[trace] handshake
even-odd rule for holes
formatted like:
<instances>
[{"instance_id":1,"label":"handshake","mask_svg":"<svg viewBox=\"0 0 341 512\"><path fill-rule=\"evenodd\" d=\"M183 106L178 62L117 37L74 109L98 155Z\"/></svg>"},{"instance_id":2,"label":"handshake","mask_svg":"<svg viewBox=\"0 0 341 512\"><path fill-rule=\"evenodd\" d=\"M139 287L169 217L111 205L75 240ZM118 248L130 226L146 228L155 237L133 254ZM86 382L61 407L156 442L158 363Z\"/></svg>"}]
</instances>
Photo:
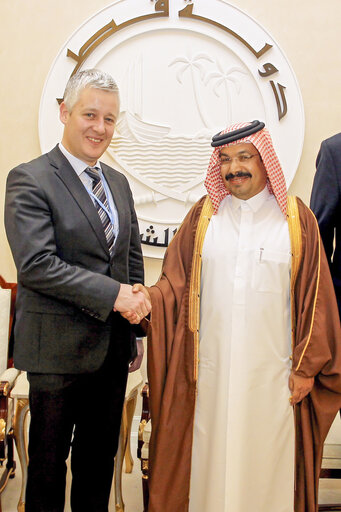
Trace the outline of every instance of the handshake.
<instances>
[{"instance_id":1,"label":"handshake","mask_svg":"<svg viewBox=\"0 0 341 512\"><path fill-rule=\"evenodd\" d=\"M119 293L114 305L114 311L118 311L126 319L132 324L139 324L142 319L150 313L151 309L151 301L150 296L146 288L141 284L137 283L132 286L127 284L121 284Z\"/></svg>"}]
</instances>

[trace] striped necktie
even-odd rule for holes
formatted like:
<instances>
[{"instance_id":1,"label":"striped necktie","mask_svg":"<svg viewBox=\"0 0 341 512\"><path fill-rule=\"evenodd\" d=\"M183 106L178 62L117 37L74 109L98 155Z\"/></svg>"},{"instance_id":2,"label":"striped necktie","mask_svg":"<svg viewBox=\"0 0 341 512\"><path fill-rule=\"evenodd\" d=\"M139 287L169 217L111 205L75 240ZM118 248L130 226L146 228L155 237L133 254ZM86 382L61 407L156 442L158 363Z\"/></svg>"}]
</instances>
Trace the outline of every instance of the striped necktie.
<instances>
[{"instance_id":1,"label":"striped necktie","mask_svg":"<svg viewBox=\"0 0 341 512\"><path fill-rule=\"evenodd\" d=\"M107 212L109 211L109 207L108 203L104 189L101 178L98 171L98 168L94 167L94 168L89 167L84 170L93 180L92 185L92 191L93 193L99 201L95 200L95 205L103 226L109 250L110 254L112 254L115 238L112 224L109 216ZM102 208L101 203L103 204L107 211Z\"/></svg>"}]
</instances>

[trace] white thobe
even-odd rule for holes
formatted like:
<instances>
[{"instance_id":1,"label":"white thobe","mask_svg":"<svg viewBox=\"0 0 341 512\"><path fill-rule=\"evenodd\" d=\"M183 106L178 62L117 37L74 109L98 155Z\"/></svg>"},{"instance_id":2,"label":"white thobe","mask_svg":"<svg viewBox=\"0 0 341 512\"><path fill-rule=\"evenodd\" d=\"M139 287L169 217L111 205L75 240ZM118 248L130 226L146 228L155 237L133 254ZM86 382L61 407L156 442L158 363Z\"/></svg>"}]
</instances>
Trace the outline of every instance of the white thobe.
<instances>
[{"instance_id":1,"label":"white thobe","mask_svg":"<svg viewBox=\"0 0 341 512\"><path fill-rule=\"evenodd\" d=\"M205 238L202 257L199 366L198 389L195 414L190 493L190 512L293 512L294 474L294 428L293 413L289 403L290 392L288 387L291 348L290 301L290 272L291 256L288 225L273 195L266 189L245 202L229 195L222 201L217 215L212 216Z\"/></svg>"}]
</instances>

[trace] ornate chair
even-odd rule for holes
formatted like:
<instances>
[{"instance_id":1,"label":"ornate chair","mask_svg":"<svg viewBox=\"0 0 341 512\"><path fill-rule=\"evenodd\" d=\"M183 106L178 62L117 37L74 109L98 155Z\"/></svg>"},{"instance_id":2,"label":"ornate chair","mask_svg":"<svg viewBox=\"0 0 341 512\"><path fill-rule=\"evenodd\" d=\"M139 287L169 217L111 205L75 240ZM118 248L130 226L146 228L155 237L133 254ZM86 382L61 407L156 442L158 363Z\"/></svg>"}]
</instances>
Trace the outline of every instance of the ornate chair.
<instances>
[{"instance_id":1,"label":"ornate chair","mask_svg":"<svg viewBox=\"0 0 341 512\"><path fill-rule=\"evenodd\" d=\"M139 429L137 456L141 461L142 480L143 502L144 507L143 512L147 512L148 508L149 496L148 482L149 474L149 444L151 432L151 424L149 406L149 387L147 382L142 390L142 412Z\"/></svg>"},{"instance_id":2,"label":"ornate chair","mask_svg":"<svg viewBox=\"0 0 341 512\"><path fill-rule=\"evenodd\" d=\"M333 442L331 436L328 443L328 434L324 448L322 464L320 475L320 479L341 479L341 444L332 444ZM339 503L319 504L318 508L319 512L324 512L341 511L341 499ZM336 421L341 421L338 417Z\"/></svg>"},{"instance_id":3,"label":"ornate chair","mask_svg":"<svg viewBox=\"0 0 341 512\"><path fill-rule=\"evenodd\" d=\"M13 368L9 368L11 361L8 361L8 349L13 317L16 292L16 284L12 283L7 283L0 275L0 498L10 478L14 478L15 474L16 464L13 457L13 448L14 430L12 425L13 407L13 401L10 395L11 391L20 372ZM1 512L1 499L0 501L0 512Z\"/></svg>"},{"instance_id":4,"label":"ornate chair","mask_svg":"<svg viewBox=\"0 0 341 512\"><path fill-rule=\"evenodd\" d=\"M135 410L138 393L143 384L142 373L138 370L129 374L128 378L122 417L118 450L115 459L114 488L115 487L115 507L116 512L124 512L124 504L122 494L122 475L123 461L125 461L125 473L131 473L133 469L133 459L131 453L131 448L130 443L132 422Z\"/></svg>"},{"instance_id":5,"label":"ornate chair","mask_svg":"<svg viewBox=\"0 0 341 512\"><path fill-rule=\"evenodd\" d=\"M137 400L138 392L144 382L140 370L129 374L122 417L118 449L115 459L114 485L115 497L115 512L124 512L124 503L122 493L122 476L123 462L125 459L126 473L131 473L133 468L133 461L130 446L130 441L131 427ZM27 467L28 461L27 444L27 419L29 410L28 393L29 385L26 376L26 372L22 372L18 378L12 391L11 395L16 401L15 411L14 432L15 441L22 471L22 481L21 492L18 505L18 512L24 512L25 508L25 493L27 478Z\"/></svg>"}]
</instances>

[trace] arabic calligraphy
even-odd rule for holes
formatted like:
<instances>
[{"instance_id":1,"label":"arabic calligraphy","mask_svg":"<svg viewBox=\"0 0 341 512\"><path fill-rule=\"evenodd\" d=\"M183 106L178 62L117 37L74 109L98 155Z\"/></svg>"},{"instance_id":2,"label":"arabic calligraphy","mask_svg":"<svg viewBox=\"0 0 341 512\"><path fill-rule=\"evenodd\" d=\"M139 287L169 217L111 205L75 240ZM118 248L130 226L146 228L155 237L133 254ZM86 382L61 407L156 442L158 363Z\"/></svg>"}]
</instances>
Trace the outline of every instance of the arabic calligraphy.
<instances>
[{"instance_id":1,"label":"arabic calligraphy","mask_svg":"<svg viewBox=\"0 0 341 512\"><path fill-rule=\"evenodd\" d=\"M252 52L257 59L264 55L269 50L272 48L272 44L265 43L261 49L257 51L243 38L238 34L229 28L211 19L193 14L193 9L194 3L188 5L178 13L180 17L192 18L198 20L214 25L235 37ZM287 104L284 91L285 87L280 84L276 84L279 90L279 94L273 81L269 81L275 96L279 121L287 114ZM272 63L267 63L263 65L264 71L258 71L261 77L267 77L279 71Z\"/></svg>"},{"instance_id":2,"label":"arabic calligraphy","mask_svg":"<svg viewBox=\"0 0 341 512\"><path fill-rule=\"evenodd\" d=\"M112 20L100 29L84 43L77 54L67 48L67 56L76 61L76 65L71 75L72 76L77 72L85 60L90 56L93 51L109 37L113 34L133 24L153 18L164 17L169 17L169 0L157 0L155 4L155 13L140 16L126 21L118 25ZM63 101L60 97L57 100L59 104Z\"/></svg>"},{"instance_id":3,"label":"arabic calligraphy","mask_svg":"<svg viewBox=\"0 0 341 512\"><path fill-rule=\"evenodd\" d=\"M193 9L194 3L188 5L178 13L180 18L181 17L191 18L209 23L227 32L237 39L252 52L257 59L264 55L269 50L272 48L272 44L265 43L261 49L257 51L243 38L238 34L229 28L211 19L194 14L193 13ZM269 81L275 96L279 121L287 114L287 104L284 91L285 87L280 84L275 85L273 81ZM267 77L279 71L272 63L267 63L263 65L264 71L258 71L261 77ZM278 94L277 86L279 90Z\"/></svg>"},{"instance_id":4,"label":"arabic calligraphy","mask_svg":"<svg viewBox=\"0 0 341 512\"><path fill-rule=\"evenodd\" d=\"M85 43L80 49L78 55L73 52L69 49L67 51L67 56L73 58L77 63L73 71L71 76L76 73L79 68L82 64L94 50L98 46L111 35L133 24L149 19L157 17L169 16L169 0L158 0L155 5L155 13L140 16L126 21L118 25L112 20L106 25L99 30L85 42Z\"/></svg>"},{"instance_id":5,"label":"arabic calligraphy","mask_svg":"<svg viewBox=\"0 0 341 512\"><path fill-rule=\"evenodd\" d=\"M170 233L170 229L168 228L164 230L164 238L162 242L159 242L159 236L154 237L151 235L155 234L155 232L154 228L151 224L151 226L145 230L147 234L140 234L140 237L141 243L146 245L158 247L168 247L170 241L169 238ZM177 228L172 231L172 235L174 236L177 231Z\"/></svg>"},{"instance_id":6,"label":"arabic calligraphy","mask_svg":"<svg viewBox=\"0 0 341 512\"><path fill-rule=\"evenodd\" d=\"M285 96L284 90L286 87L278 83L275 86L275 84L271 79L270 83L275 96L276 100L277 107L279 120L280 120L286 115L287 111L287 104ZM277 89L277 87L279 91L279 95Z\"/></svg>"},{"instance_id":7,"label":"arabic calligraphy","mask_svg":"<svg viewBox=\"0 0 341 512\"><path fill-rule=\"evenodd\" d=\"M155 3L155 12L150 14L139 16L123 22L117 25L113 19L108 23L92 35L80 48L78 54L67 48L67 56L73 59L76 63L71 75L72 76L76 73L92 52L110 36L127 27L145 20L157 17L169 17L169 0L157 0ZM258 59L271 49L272 45L268 43L264 43L263 47L257 50L247 42L244 38L228 27L212 19L201 16L193 13L194 3L190 3L177 13L180 18L190 18L208 23L215 26L233 36L239 41ZM275 85L273 81L269 81L275 98L279 121L287 114L288 108L284 92L285 86L278 83ZM264 78L271 76L279 70L274 65L269 62L263 65L263 70L258 70L259 75ZM59 105L62 101L62 97L57 99Z\"/></svg>"},{"instance_id":8,"label":"arabic calligraphy","mask_svg":"<svg viewBox=\"0 0 341 512\"><path fill-rule=\"evenodd\" d=\"M277 108L278 115L278 119L281 120L287 113L288 108L287 107L287 103L284 91L286 87L278 83L275 85L274 81L270 79L270 84L275 97ZM263 64L264 71L258 70L258 72L261 77L269 77L279 71L274 65L270 63Z\"/></svg>"},{"instance_id":9,"label":"arabic calligraphy","mask_svg":"<svg viewBox=\"0 0 341 512\"><path fill-rule=\"evenodd\" d=\"M277 72L278 72L278 70L274 65L270 63L267 63L263 65L264 72L260 71L260 70L258 71L259 75L263 77L267 77Z\"/></svg>"},{"instance_id":10,"label":"arabic calligraphy","mask_svg":"<svg viewBox=\"0 0 341 512\"><path fill-rule=\"evenodd\" d=\"M266 43L260 50L256 50L243 38L238 34L226 26L219 23L213 20L199 15L193 14L193 9L194 3L188 5L178 13L180 17L192 18L198 20L214 25L238 39L244 45L255 55L257 59L263 55L272 48L272 45Z\"/></svg>"}]
</instances>

